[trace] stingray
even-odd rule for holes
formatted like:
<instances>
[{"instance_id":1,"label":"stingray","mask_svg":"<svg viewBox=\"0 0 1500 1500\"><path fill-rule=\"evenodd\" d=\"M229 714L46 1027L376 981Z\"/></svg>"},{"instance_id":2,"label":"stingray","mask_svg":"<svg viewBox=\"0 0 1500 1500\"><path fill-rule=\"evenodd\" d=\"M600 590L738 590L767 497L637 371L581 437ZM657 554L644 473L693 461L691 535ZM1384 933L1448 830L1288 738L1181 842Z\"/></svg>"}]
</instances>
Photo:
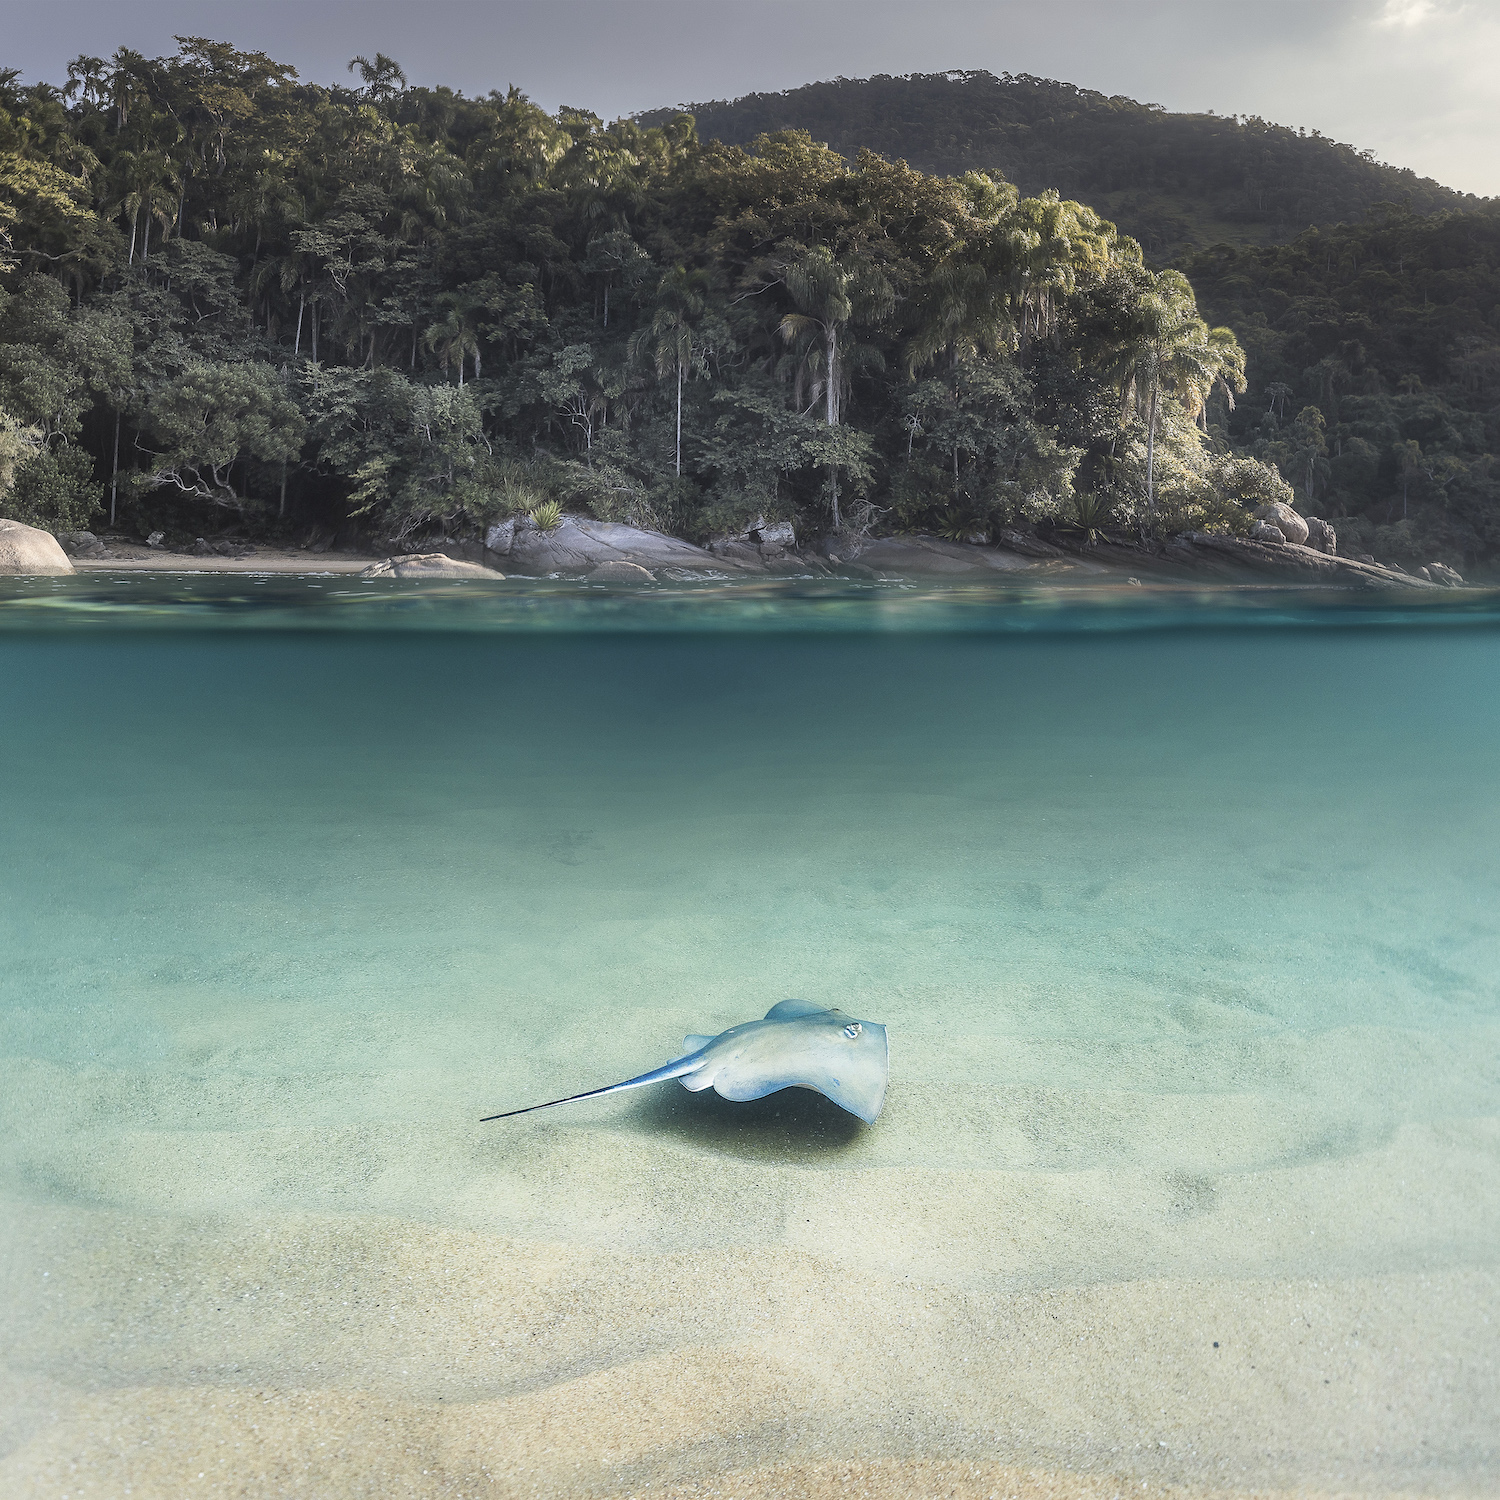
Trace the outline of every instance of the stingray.
<instances>
[{"instance_id":1,"label":"stingray","mask_svg":"<svg viewBox=\"0 0 1500 1500\"><path fill-rule=\"evenodd\" d=\"M696 1092L711 1087L731 1101L751 1101L789 1087L813 1089L869 1124L881 1111L888 1077L888 1043L884 1025L856 1020L839 1011L792 998L773 1006L763 1019L736 1025L715 1036L689 1035L684 1038L685 1051L672 1062L625 1081L556 1100L486 1117L480 1123L678 1078L686 1089Z\"/></svg>"}]
</instances>

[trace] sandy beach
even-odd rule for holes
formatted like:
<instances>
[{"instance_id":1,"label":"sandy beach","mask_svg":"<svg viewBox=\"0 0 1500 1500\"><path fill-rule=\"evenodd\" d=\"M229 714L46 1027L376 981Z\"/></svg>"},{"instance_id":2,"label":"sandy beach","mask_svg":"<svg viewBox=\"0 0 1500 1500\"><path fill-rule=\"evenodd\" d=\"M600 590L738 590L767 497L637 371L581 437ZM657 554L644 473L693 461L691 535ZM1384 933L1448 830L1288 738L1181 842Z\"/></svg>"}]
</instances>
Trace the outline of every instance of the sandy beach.
<instances>
[{"instance_id":1,"label":"sandy beach","mask_svg":"<svg viewBox=\"0 0 1500 1500\"><path fill-rule=\"evenodd\" d=\"M206 573L341 574L358 573L378 559L362 554L344 554L331 551L316 553L306 549L280 549L257 543L253 554L243 557L202 557L126 542L110 542L107 548L109 556L71 558L73 565L79 573L107 571L140 571L182 573Z\"/></svg>"}]
</instances>

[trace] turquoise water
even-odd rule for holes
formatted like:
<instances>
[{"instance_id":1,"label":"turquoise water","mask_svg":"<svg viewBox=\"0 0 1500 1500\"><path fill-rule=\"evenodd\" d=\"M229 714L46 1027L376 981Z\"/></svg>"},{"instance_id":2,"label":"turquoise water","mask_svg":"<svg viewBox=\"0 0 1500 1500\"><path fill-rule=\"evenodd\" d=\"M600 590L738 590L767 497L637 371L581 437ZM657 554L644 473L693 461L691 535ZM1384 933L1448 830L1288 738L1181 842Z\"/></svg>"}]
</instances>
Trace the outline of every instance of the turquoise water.
<instances>
[{"instance_id":1,"label":"turquoise water","mask_svg":"<svg viewBox=\"0 0 1500 1500\"><path fill-rule=\"evenodd\" d=\"M1488 1494L1500 1486L1500 1280L1500 631L1485 595L1406 607L1275 593L1082 595L793 586L619 594L559 586L496 590L323 580L89 578L10 585L0 604L0 1240L5 1282L0 1478L40 1495L57 1479L166 1495L198 1474L229 1487L258 1443L237 1401L307 1402L356 1457L266 1493L623 1493L776 1463L926 1456L1204 1486ZM810 1095L733 1106L670 1086L480 1127L478 1116L627 1077L791 994L887 1024L893 1067L887 1112L868 1130ZM317 1447L289 1415L277 1451Z\"/></svg>"}]
</instances>

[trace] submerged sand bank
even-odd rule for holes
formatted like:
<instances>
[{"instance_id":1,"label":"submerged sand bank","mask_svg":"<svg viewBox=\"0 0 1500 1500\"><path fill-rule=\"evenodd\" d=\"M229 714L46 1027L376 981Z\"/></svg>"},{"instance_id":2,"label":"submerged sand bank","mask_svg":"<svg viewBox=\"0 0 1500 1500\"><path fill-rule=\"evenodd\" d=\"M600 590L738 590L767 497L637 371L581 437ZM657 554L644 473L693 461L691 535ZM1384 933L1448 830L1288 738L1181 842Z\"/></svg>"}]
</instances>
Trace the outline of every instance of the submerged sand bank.
<instances>
[{"instance_id":1,"label":"submerged sand bank","mask_svg":"<svg viewBox=\"0 0 1500 1500\"><path fill-rule=\"evenodd\" d=\"M628 1254L378 1217L285 1214L182 1219L11 1204L6 1211L22 1227L7 1278L8 1328L0 1489L11 1496L346 1495L488 1496L797 1495L1105 1496L1124 1492L1487 1495L1500 1464L1500 1371L1490 1314L1500 1305L1500 1272L1475 1267L1336 1278L1161 1278L1008 1292L869 1264L884 1242L879 1213L864 1217L865 1254L849 1257L757 1243L664 1254ZM976 1177L948 1182L954 1233L971 1244L989 1193ZM753 1199L700 1202L733 1240L739 1211L747 1240L765 1240ZM993 1198L994 1234L1005 1235L1007 1208ZM731 1171L726 1187L754 1187Z\"/></svg>"}]
</instances>

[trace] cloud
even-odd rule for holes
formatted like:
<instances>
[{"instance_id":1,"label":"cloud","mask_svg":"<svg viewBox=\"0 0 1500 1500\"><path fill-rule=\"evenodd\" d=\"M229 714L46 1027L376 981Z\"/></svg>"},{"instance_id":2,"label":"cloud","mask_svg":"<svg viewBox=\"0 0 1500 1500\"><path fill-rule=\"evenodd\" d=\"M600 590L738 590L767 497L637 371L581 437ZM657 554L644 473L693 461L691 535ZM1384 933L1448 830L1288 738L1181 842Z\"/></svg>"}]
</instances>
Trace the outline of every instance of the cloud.
<instances>
[{"instance_id":1,"label":"cloud","mask_svg":"<svg viewBox=\"0 0 1500 1500\"><path fill-rule=\"evenodd\" d=\"M1440 13L1435 0L1386 0L1386 4L1374 23L1379 27L1407 29L1422 25Z\"/></svg>"},{"instance_id":2,"label":"cloud","mask_svg":"<svg viewBox=\"0 0 1500 1500\"><path fill-rule=\"evenodd\" d=\"M1461 21L1472 8L1468 3L1454 3L1450 0L1387 0L1381 12L1375 19L1374 24L1379 29L1411 31L1435 22Z\"/></svg>"}]
</instances>

